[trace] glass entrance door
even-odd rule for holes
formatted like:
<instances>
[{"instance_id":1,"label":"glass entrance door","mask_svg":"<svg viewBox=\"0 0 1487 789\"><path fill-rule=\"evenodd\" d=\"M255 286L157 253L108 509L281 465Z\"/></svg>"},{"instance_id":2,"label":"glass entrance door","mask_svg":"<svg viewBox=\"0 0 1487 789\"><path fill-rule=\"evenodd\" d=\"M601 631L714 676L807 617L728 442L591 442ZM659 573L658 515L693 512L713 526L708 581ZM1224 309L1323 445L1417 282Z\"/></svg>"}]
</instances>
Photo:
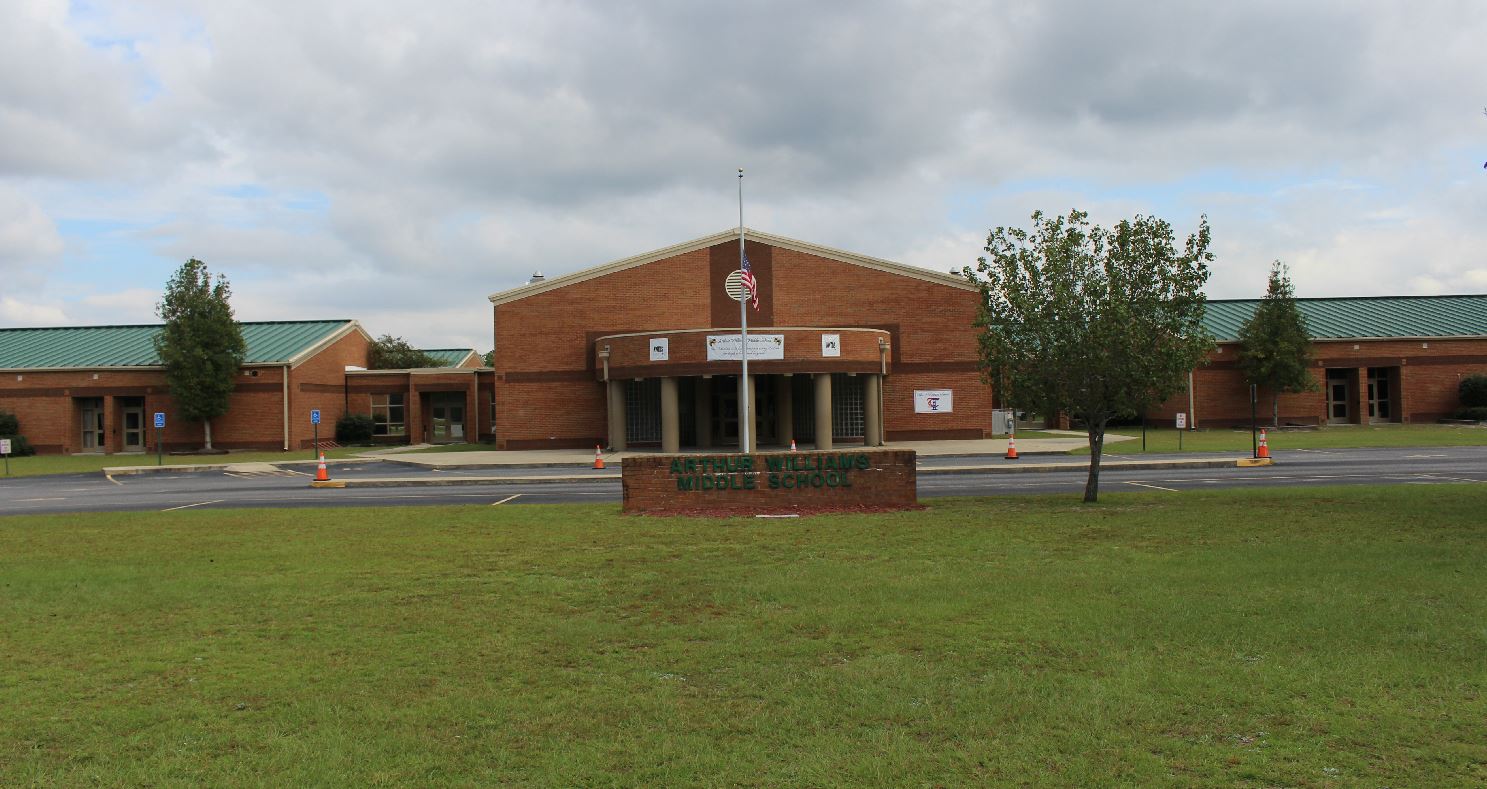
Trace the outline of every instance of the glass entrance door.
<instances>
[{"instance_id":1,"label":"glass entrance door","mask_svg":"<svg viewBox=\"0 0 1487 789\"><path fill-rule=\"evenodd\" d=\"M1351 394L1351 379L1347 370L1327 371L1327 422L1334 424L1343 424L1351 422L1350 406Z\"/></svg>"},{"instance_id":2,"label":"glass entrance door","mask_svg":"<svg viewBox=\"0 0 1487 789\"><path fill-rule=\"evenodd\" d=\"M432 443L451 443L464 441L465 402L463 393L431 395L431 419L432 423L431 438Z\"/></svg>"},{"instance_id":3,"label":"glass entrance door","mask_svg":"<svg viewBox=\"0 0 1487 789\"><path fill-rule=\"evenodd\" d=\"M102 398L84 398L79 401L81 416L81 452L102 452L105 448L104 411Z\"/></svg>"},{"instance_id":4,"label":"glass entrance door","mask_svg":"<svg viewBox=\"0 0 1487 789\"><path fill-rule=\"evenodd\" d=\"M141 406L124 407L122 413L123 433L122 437L123 441L122 452L140 452L144 450L144 411Z\"/></svg>"},{"instance_id":5,"label":"glass entrance door","mask_svg":"<svg viewBox=\"0 0 1487 789\"><path fill-rule=\"evenodd\" d=\"M712 399L711 410L713 444L720 447L737 446L739 441L738 426L739 419L738 378L734 376L718 376L712 379L711 395Z\"/></svg>"}]
</instances>

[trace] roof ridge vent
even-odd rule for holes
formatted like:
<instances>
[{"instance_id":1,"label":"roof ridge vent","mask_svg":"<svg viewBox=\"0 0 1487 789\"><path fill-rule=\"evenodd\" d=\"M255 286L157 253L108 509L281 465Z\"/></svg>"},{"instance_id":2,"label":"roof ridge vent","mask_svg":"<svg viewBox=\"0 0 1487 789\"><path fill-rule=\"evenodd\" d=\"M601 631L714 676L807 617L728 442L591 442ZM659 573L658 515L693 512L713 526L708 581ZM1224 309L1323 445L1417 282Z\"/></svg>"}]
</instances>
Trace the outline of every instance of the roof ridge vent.
<instances>
[{"instance_id":1,"label":"roof ridge vent","mask_svg":"<svg viewBox=\"0 0 1487 789\"><path fill-rule=\"evenodd\" d=\"M539 283L545 280L544 275L539 271L534 271L527 284L534 284Z\"/></svg>"}]
</instances>

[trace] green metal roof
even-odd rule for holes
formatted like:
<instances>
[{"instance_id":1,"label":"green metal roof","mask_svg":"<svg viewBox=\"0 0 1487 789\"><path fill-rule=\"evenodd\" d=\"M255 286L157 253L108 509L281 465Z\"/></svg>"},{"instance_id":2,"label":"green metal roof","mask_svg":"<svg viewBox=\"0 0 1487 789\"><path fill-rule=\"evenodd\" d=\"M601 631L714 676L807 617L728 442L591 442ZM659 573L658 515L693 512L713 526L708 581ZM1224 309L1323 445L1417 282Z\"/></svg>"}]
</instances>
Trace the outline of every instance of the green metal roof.
<instances>
[{"instance_id":1,"label":"green metal roof","mask_svg":"<svg viewBox=\"0 0 1487 789\"><path fill-rule=\"evenodd\" d=\"M1333 298L1301 298L1296 301L1311 336L1317 339L1345 339L1415 337L1487 336L1487 295L1448 295ZM1209 300L1203 324L1220 342L1237 341L1241 327L1253 316L1261 299Z\"/></svg>"},{"instance_id":2,"label":"green metal roof","mask_svg":"<svg viewBox=\"0 0 1487 789\"><path fill-rule=\"evenodd\" d=\"M423 349L423 353L427 354L437 360L442 367L457 367L471 354L475 354L479 359L480 354L472 349Z\"/></svg>"},{"instance_id":3,"label":"green metal roof","mask_svg":"<svg viewBox=\"0 0 1487 789\"><path fill-rule=\"evenodd\" d=\"M153 338L162 328L162 324L151 325L0 329L0 369L50 369L160 366L160 361L153 347ZM353 323L350 319L321 321L246 322L240 323L247 348L244 364L284 364Z\"/></svg>"}]
</instances>

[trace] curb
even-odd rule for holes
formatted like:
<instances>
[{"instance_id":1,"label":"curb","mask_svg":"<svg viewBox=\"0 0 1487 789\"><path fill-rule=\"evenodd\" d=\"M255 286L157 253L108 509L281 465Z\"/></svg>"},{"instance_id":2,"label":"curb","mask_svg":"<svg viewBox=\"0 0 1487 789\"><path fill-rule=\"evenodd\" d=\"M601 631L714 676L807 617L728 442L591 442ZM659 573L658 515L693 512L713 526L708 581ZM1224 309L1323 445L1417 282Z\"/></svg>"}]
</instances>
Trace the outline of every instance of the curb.
<instances>
[{"instance_id":1,"label":"curb","mask_svg":"<svg viewBox=\"0 0 1487 789\"><path fill-rule=\"evenodd\" d=\"M222 471L231 466L239 465L241 462L224 462L226 463L203 464L155 465L119 467L106 467L100 470L104 476L130 476L161 473L196 473ZM318 466L318 460L294 460L292 461L261 461L271 466ZM342 465L365 462L381 462L376 459L339 458L326 460L327 466Z\"/></svg>"},{"instance_id":2,"label":"curb","mask_svg":"<svg viewBox=\"0 0 1487 789\"><path fill-rule=\"evenodd\" d=\"M610 472L602 474L534 476L530 477L495 476L485 477L443 477L431 479L413 478L374 478L335 480L328 483L312 483L311 487L346 488L466 486L473 485L556 484L596 481L618 481L622 474ZM995 466L965 466L918 469L917 475L934 475L964 473L1014 473L1087 472L1088 465L1062 463ZM1273 465L1273 459L1261 459L1269 462L1257 463L1248 458L1237 460L1231 459L1159 461L1115 461L1102 464L1102 468L1116 468L1132 470L1190 468L1225 468Z\"/></svg>"}]
</instances>

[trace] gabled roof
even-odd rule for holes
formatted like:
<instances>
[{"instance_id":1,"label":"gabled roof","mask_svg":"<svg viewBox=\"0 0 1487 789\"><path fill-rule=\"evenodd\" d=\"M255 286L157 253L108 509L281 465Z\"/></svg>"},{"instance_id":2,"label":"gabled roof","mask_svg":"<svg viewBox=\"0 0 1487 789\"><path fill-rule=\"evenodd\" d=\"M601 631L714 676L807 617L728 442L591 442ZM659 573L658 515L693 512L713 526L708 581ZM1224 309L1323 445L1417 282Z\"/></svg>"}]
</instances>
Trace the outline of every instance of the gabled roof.
<instances>
[{"instance_id":1,"label":"gabled roof","mask_svg":"<svg viewBox=\"0 0 1487 789\"><path fill-rule=\"evenodd\" d=\"M0 329L0 370L78 369L160 367L161 363L153 347L153 338L164 327L160 324L145 325ZM294 364L351 331L365 332L356 321L350 320L245 322L240 324L246 344L245 365L271 365Z\"/></svg>"},{"instance_id":2,"label":"gabled roof","mask_svg":"<svg viewBox=\"0 0 1487 789\"><path fill-rule=\"evenodd\" d=\"M522 286L493 294L488 298L495 306L537 294L723 243L737 242L739 230L730 229L721 232L665 248ZM945 274L896 262L870 257L745 228L745 236L749 240L889 273L967 290L977 290L976 286L959 275Z\"/></svg>"},{"instance_id":3,"label":"gabled roof","mask_svg":"<svg viewBox=\"0 0 1487 789\"><path fill-rule=\"evenodd\" d=\"M1326 298L1302 298L1295 299L1311 337L1321 340L1346 339L1475 337L1487 336L1487 295L1447 295L1443 296L1405 296ZM1262 300L1208 300L1204 326L1221 342L1237 341L1241 328L1253 315Z\"/></svg>"},{"instance_id":4,"label":"gabled roof","mask_svg":"<svg viewBox=\"0 0 1487 789\"><path fill-rule=\"evenodd\" d=\"M471 356L475 356L475 361L482 362L482 357L478 352L472 349L423 349L423 352L437 360L442 367L458 367L464 364Z\"/></svg>"}]
</instances>

